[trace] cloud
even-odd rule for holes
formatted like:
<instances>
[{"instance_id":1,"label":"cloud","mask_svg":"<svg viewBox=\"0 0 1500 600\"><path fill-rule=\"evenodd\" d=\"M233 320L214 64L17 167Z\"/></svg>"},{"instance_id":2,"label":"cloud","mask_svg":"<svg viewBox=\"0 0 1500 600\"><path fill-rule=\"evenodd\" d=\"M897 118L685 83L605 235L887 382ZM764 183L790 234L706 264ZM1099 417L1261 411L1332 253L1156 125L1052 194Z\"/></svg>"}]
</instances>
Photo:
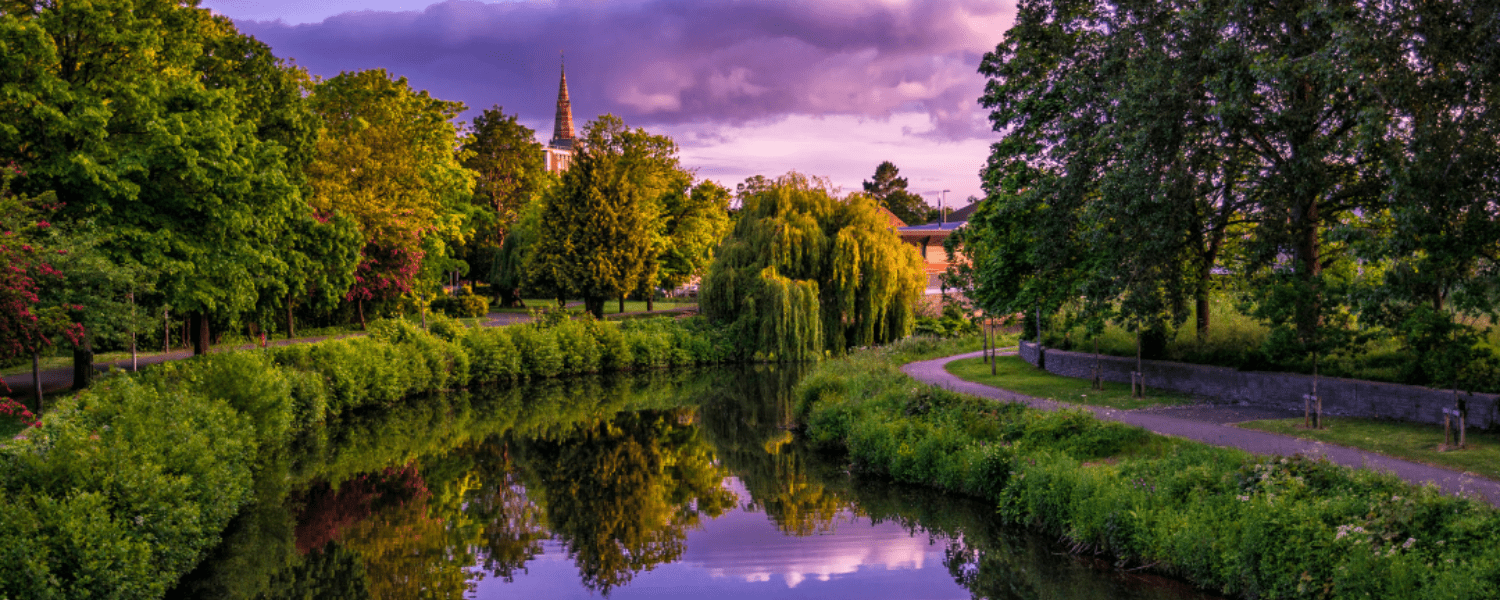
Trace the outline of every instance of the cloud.
<instances>
[{"instance_id":1,"label":"cloud","mask_svg":"<svg viewBox=\"0 0 1500 600\"><path fill-rule=\"evenodd\" d=\"M307 24L240 20L238 26L315 73L326 77L347 70L383 67L441 98L464 101L472 110L499 104L531 123L550 123L556 95L559 50L565 52L575 115L581 122L610 111L639 126L710 124L740 127L770 123L796 116L838 116L882 120L913 112L925 115L929 126L912 129L915 135L953 141L991 136L977 100L985 80L975 72L982 54L994 47L1011 21L1012 11L997 0L853 0L814 2L771 0L569 0L486 3L452 0L415 12L348 12ZM234 18L233 4L220 7Z\"/></svg>"}]
</instances>

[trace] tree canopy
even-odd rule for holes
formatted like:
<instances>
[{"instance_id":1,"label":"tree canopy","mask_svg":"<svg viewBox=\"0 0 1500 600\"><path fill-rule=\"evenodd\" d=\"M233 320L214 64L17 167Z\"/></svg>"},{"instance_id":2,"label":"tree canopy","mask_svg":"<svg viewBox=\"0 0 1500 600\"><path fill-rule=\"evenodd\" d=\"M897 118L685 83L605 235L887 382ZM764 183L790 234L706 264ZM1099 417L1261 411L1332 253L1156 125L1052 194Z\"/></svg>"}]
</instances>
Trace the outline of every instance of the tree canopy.
<instances>
[{"instance_id":1,"label":"tree canopy","mask_svg":"<svg viewBox=\"0 0 1500 600\"><path fill-rule=\"evenodd\" d=\"M977 300L990 312L1054 311L1065 302L1148 329L1176 326L1196 307L1200 337L1209 329L1207 296L1222 273L1243 282L1245 306L1273 329L1266 352L1282 356L1324 352L1348 341L1355 313L1365 326L1412 324L1413 307L1425 303L1440 312L1494 313L1498 299L1489 277L1500 254L1495 182L1500 181L1500 160L1495 151L1500 24L1495 8L1404 3L1374 5L1340 0L1303 0L1277 3L1036 0L1021 4L1014 26L980 69L990 79L983 100L1002 139L994 145L984 176L988 197L962 238L973 261Z\"/></svg>"},{"instance_id":2,"label":"tree canopy","mask_svg":"<svg viewBox=\"0 0 1500 600\"><path fill-rule=\"evenodd\" d=\"M875 199L879 205L889 210L904 222L910 225L921 224L934 220L937 216L936 212L920 195L909 192L907 178L899 176L899 169L889 161L883 161L877 168L871 180L863 182L864 191Z\"/></svg>"},{"instance_id":3,"label":"tree canopy","mask_svg":"<svg viewBox=\"0 0 1500 600\"><path fill-rule=\"evenodd\" d=\"M908 335L915 325L915 303L925 287L922 261L916 249L900 241L868 195L855 194L843 199L836 198L826 183L792 172L762 191L746 197L730 236L724 242L704 281L700 302L708 318L731 326L746 346L773 360L804 360L830 353L841 354L850 347L885 343Z\"/></svg>"}]
</instances>

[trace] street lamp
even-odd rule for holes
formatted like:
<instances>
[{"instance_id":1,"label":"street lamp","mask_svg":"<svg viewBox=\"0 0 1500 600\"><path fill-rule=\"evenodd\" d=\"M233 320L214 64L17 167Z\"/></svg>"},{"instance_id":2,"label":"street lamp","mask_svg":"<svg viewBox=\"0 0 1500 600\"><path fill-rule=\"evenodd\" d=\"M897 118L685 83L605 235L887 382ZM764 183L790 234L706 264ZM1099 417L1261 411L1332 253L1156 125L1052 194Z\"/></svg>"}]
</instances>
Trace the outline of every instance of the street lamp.
<instances>
[{"instance_id":1,"label":"street lamp","mask_svg":"<svg viewBox=\"0 0 1500 600\"><path fill-rule=\"evenodd\" d=\"M952 190L944 189L940 198L940 204L939 208L940 216L939 223L940 225L946 223L946 212L945 208L946 194Z\"/></svg>"}]
</instances>

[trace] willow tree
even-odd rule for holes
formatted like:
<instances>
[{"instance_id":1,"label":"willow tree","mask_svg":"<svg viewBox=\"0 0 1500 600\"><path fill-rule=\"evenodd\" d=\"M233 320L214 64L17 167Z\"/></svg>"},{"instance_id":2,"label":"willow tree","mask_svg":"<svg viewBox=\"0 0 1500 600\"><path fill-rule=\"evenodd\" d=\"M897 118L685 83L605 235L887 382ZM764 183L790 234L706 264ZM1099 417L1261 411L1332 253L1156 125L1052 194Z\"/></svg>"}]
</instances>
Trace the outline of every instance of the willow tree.
<instances>
[{"instance_id":1,"label":"willow tree","mask_svg":"<svg viewBox=\"0 0 1500 600\"><path fill-rule=\"evenodd\" d=\"M825 182L790 172L762 190L746 197L734 229L722 246L703 283L701 306L711 320L730 323L739 338L769 360L806 360L828 353L843 353L848 347L884 343L909 335L915 323L914 306L925 286L922 262L915 248L902 243L879 213L875 201L861 193L837 199Z\"/></svg>"}]
</instances>

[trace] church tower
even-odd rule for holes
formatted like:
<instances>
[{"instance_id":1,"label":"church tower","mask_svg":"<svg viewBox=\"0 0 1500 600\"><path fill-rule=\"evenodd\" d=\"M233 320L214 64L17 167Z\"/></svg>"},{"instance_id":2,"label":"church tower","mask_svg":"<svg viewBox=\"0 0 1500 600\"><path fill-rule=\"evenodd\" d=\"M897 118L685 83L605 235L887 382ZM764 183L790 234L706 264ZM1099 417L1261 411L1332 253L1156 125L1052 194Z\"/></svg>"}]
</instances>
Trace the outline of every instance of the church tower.
<instances>
[{"instance_id":1,"label":"church tower","mask_svg":"<svg viewBox=\"0 0 1500 600\"><path fill-rule=\"evenodd\" d=\"M562 68L554 127L554 133L545 151L545 161L546 169L550 172L561 172L567 170L571 163L575 143L573 119L564 63Z\"/></svg>"}]
</instances>

